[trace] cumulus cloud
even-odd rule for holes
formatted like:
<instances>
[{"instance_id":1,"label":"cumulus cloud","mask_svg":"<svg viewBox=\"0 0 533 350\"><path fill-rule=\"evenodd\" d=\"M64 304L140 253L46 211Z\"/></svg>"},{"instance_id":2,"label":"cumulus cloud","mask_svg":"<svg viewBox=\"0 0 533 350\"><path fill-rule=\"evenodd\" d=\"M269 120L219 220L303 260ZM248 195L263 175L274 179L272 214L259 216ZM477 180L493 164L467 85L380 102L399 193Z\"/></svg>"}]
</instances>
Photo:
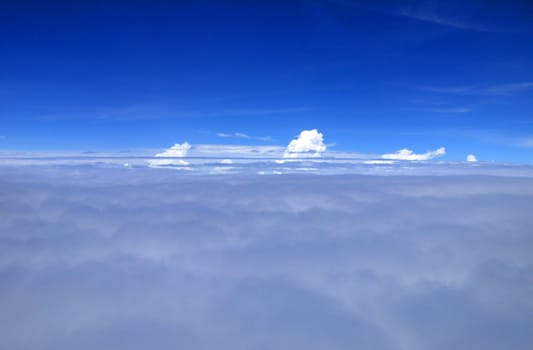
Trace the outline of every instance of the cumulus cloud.
<instances>
[{"instance_id":1,"label":"cumulus cloud","mask_svg":"<svg viewBox=\"0 0 533 350\"><path fill-rule=\"evenodd\" d=\"M418 154L414 153L412 150L406 149L401 149L394 153L384 154L381 157L384 159L399 160L422 161L429 160L439 156L445 155L446 151L444 147L438 149L433 151L427 151L426 153Z\"/></svg>"},{"instance_id":2,"label":"cumulus cloud","mask_svg":"<svg viewBox=\"0 0 533 350\"><path fill-rule=\"evenodd\" d=\"M533 178L472 176L237 176L189 176L156 168L133 168L51 167L0 167L0 281L0 349L177 349L352 349L355 344L365 349L471 349L473 344L484 349L528 350L533 342L533 305L531 297L533 266L533 247L531 205L533 198Z\"/></svg>"},{"instance_id":3,"label":"cumulus cloud","mask_svg":"<svg viewBox=\"0 0 533 350\"><path fill-rule=\"evenodd\" d=\"M296 139L293 139L289 144L284 154L285 159L286 158L313 157L319 157L321 153L326 151L327 147L324 143L323 134L317 131L317 129L313 129L311 130L303 130Z\"/></svg>"},{"instance_id":4,"label":"cumulus cloud","mask_svg":"<svg viewBox=\"0 0 533 350\"><path fill-rule=\"evenodd\" d=\"M157 157L184 157L188 154L187 153L191 147L189 143L187 142L182 143L184 144L176 144L174 145L170 148L162 152L155 155Z\"/></svg>"},{"instance_id":5,"label":"cumulus cloud","mask_svg":"<svg viewBox=\"0 0 533 350\"><path fill-rule=\"evenodd\" d=\"M162 158L166 159L152 159L148 161L151 166L158 166L187 165L188 163L181 159L172 159L175 158L182 158L186 156L191 146L187 141L182 144L175 144L170 148L162 152L156 154L155 157Z\"/></svg>"},{"instance_id":6,"label":"cumulus cloud","mask_svg":"<svg viewBox=\"0 0 533 350\"><path fill-rule=\"evenodd\" d=\"M471 154L468 154L466 160L469 162L476 162L478 161L475 155Z\"/></svg>"}]
</instances>

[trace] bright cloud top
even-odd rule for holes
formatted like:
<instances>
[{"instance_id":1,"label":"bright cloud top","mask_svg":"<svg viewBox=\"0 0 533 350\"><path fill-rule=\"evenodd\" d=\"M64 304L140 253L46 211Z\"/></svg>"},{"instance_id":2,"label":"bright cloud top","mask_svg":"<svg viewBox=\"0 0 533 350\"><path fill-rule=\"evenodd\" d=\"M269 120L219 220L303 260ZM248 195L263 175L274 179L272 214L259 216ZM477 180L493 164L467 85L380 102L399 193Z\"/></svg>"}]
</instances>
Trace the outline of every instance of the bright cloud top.
<instances>
[{"instance_id":1,"label":"bright cloud top","mask_svg":"<svg viewBox=\"0 0 533 350\"><path fill-rule=\"evenodd\" d=\"M401 160L418 161L423 161L432 159L439 156L445 155L446 153L445 146L433 151L427 151L426 153L418 154L414 153L412 150L406 149L401 149L394 153L384 154L382 156L383 159Z\"/></svg>"},{"instance_id":2,"label":"bright cloud top","mask_svg":"<svg viewBox=\"0 0 533 350\"><path fill-rule=\"evenodd\" d=\"M476 162L478 161L475 155L471 154L467 155L467 161L470 162Z\"/></svg>"},{"instance_id":3,"label":"bright cloud top","mask_svg":"<svg viewBox=\"0 0 533 350\"><path fill-rule=\"evenodd\" d=\"M311 130L303 130L296 139L293 139L289 144L284 154L285 159L286 158L313 157L318 157L322 153L326 151L327 147L324 143L323 134L317 131L317 129L313 129Z\"/></svg>"},{"instance_id":4,"label":"bright cloud top","mask_svg":"<svg viewBox=\"0 0 533 350\"><path fill-rule=\"evenodd\" d=\"M151 166L162 166L183 165L187 165L188 163L181 159L167 159L169 158L182 158L186 156L191 146L187 141L179 145L178 143L174 145L170 148L162 152L155 155L155 157L166 158L166 159L153 159L149 161Z\"/></svg>"},{"instance_id":5,"label":"bright cloud top","mask_svg":"<svg viewBox=\"0 0 533 350\"><path fill-rule=\"evenodd\" d=\"M171 147L171 148L164 151L155 155L157 157L184 157L186 156L188 151L191 147L191 145L187 142L182 143L184 144L176 144Z\"/></svg>"},{"instance_id":6,"label":"bright cloud top","mask_svg":"<svg viewBox=\"0 0 533 350\"><path fill-rule=\"evenodd\" d=\"M155 159L149 161L149 166L176 166L180 167L184 165L197 164L196 160L185 161L183 158L189 156L196 157L219 157L231 159L232 157L249 158L254 158L258 160L276 158L282 163L286 160L279 160L281 157L294 161L298 158L317 158L327 151L327 146L324 142L324 134L315 129L301 131L297 137L289 142L287 147L272 145L256 146L258 145L235 145L213 144L202 144L191 146L187 141L181 144L177 143L168 149L154 155ZM407 148L399 150L394 153L390 153L381 155L381 159L372 161L375 164L385 164L383 158L387 162L396 160L419 161L426 161L446 154L446 148L442 147L436 150L418 154ZM369 165L368 160L375 156L371 155L365 155L353 153L342 153L344 157L352 158L355 160L364 158ZM218 134L230 137L251 138L244 134L236 133L231 135L227 134ZM474 161L473 155L468 155L468 162ZM335 153L330 158L334 158L340 154Z\"/></svg>"}]
</instances>

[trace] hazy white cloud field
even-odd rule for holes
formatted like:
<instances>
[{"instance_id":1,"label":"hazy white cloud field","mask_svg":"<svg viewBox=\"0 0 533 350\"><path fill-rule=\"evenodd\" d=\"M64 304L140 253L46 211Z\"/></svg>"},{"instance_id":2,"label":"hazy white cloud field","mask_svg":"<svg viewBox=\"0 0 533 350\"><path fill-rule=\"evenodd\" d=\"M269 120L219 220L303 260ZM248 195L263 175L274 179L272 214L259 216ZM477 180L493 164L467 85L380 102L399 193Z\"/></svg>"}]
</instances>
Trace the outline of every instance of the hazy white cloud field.
<instances>
[{"instance_id":1,"label":"hazy white cloud field","mask_svg":"<svg viewBox=\"0 0 533 350\"><path fill-rule=\"evenodd\" d=\"M533 178L520 176L451 176L445 174L421 176L333 175L299 174L261 176L255 172L233 175L195 175L170 169L75 166L34 166L0 166L0 349L25 349L311 349L530 349L533 339Z\"/></svg>"}]
</instances>

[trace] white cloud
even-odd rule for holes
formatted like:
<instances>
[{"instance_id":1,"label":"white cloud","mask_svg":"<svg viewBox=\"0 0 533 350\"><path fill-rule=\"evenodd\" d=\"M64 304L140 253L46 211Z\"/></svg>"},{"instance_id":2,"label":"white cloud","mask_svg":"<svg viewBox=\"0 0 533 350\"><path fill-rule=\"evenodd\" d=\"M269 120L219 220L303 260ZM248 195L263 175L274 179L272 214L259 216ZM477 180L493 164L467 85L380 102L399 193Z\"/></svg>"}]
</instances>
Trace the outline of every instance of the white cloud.
<instances>
[{"instance_id":1,"label":"white cloud","mask_svg":"<svg viewBox=\"0 0 533 350\"><path fill-rule=\"evenodd\" d=\"M323 134L317 131L317 129L310 130L303 130L296 139L293 139L289 144L284 154L284 158L314 157L318 157L322 153L326 151L327 147L324 143Z\"/></svg>"},{"instance_id":2,"label":"white cloud","mask_svg":"<svg viewBox=\"0 0 533 350\"><path fill-rule=\"evenodd\" d=\"M414 153L412 150L406 149L401 149L394 153L384 154L382 156L383 159L403 160L418 161L430 160L436 157L444 155L446 152L445 147L442 147L434 151L427 151L426 153L418 154Z\"/></svg>"},{"instance_id":3,"label":"white cloud","mask_svg":"<svg viewBox=\"0 0 533 350\"><path fill-rule=\"evenodd\" d=\"M164 158L166 159L152 159L148 161L151 166L157 166L180 165L187 165L188 163L181 159L171 159L174 158L182 158L186 156L191 146L187 141L182 144L175 144L170 148L162 152L155 155L155 157Z\"/></svg>"},{"instance_id":4,"label":"white cloud","mask_svg":"<svg viewBox=\"0 0 533 350\"><path fill-rule=\"evenodd\" d=\"M191 147L189 143L187 142L182 143L184 144L176 144L169 149L155 155L157 157L185 157L188 151Z\"/></svg>"},{"instance_id":5,"label":"white cloud","mask_svg":"<svg viewBox=\"0 0 533 350\"><path fill-rule=\"evenodd\" d=\"M467 161L470 162L476 162L478 161L475 155L471 154L467 155Z\"/></svg>"},{"instance_id":6,"label":"white cloud","mask_svg":"<svg viewBox=\"0 0 533 350\"><path fill-rule=\"evenodd\" d=\"M57 167L0 167L0 214L0 279L0 349L87 350L96 348L140 350L148 344L157 349L209 349L225 350L254 349L350 349L354 343L365 349L450 349L465 350L477 343L484 349L530 349L533 339L533 307L530 294L533 265L530 205L533 198L533 179L511 177L429 176L273 176L287 173L283 168L258 168L256 172L267 175L226 176L228 166L212 169L225 174L199 177L157 169L61 166Z\"/></svg>"},{"instance_id":7,"label":"white cloud","mask_svg":"<svg viewBox=\"0 0 533 350\"><path fill-rule=\"evenodd\" d=\"M366 160L368 161L363 161L363 164L378 165L390 165L395 163L394 161L390 160Z\"/></svg>"}]
</instances>

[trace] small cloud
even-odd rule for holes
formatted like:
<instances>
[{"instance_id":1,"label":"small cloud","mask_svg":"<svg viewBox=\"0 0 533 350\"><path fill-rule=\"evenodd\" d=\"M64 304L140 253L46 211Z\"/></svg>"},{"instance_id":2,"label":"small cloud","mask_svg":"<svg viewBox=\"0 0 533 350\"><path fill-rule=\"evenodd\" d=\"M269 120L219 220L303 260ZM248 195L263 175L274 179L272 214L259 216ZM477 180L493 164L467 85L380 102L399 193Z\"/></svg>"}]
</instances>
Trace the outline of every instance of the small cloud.
<instances>
[{"instance_id":1,"label":"small cloud","mask_svg":"<svg viewBox=\"0 0 533 350\"><path fill-rule=\"evenodd\" d=\"M188 151L191 147L191 146L187 141L182 144L175 144L170 148L162 152L155 155L155 157L164 158L166 159L155 159L149 160L150 166L188 165L188 163L181 159L171 159L174 158L182 158L186 156Z\"/></svg>"},{"instance_id":2,"label":"small cloud","mask_svg":"<svg viewBox=\"0 0 533 350\"><path fill-rule=\"evenodd\" d=\"M471 154L467 155L467 159L466 157L467 162L476 162L478 161L475 155Z\"/></svg>"},{"instance_id":3,"label":"small cloud","mask_svg":"<svg viewBox=\"0 0 533 350\"><path fill-rule=\"evenodd\" d=\"M284 158L313 157L319 157L321 153L326 151L327 147L324 143L323 134L317 131L317 128L312 130L303 130L296 139L293 139L289 144L284 154Z\"/></svg>"},{"instance_id":4,"label":"small cloud","mask_svg":"<svg viewBox=\"0 0 533 350\"><path fill-rule=\"evenodd\" d=\"M222 164L228 165L233 164L233 161L230 159L224 159L219 162Z\"/></svg>"},{"instance_id":5,"label":"small cloud","mask_svg":"<svg viewBox=\"0 0 533 350\"><path fill-rule=\"evenodd\" d=\"M446 153L445 147L442 147L434 151L427 151L426 153L418 154L414 153L412 150L406 149L401 149L394 153L387 154L383 154L381 157L384 159L400 160L421 161L429 160L439 156L445 155Z\"/></svg>"}]
</instances>

